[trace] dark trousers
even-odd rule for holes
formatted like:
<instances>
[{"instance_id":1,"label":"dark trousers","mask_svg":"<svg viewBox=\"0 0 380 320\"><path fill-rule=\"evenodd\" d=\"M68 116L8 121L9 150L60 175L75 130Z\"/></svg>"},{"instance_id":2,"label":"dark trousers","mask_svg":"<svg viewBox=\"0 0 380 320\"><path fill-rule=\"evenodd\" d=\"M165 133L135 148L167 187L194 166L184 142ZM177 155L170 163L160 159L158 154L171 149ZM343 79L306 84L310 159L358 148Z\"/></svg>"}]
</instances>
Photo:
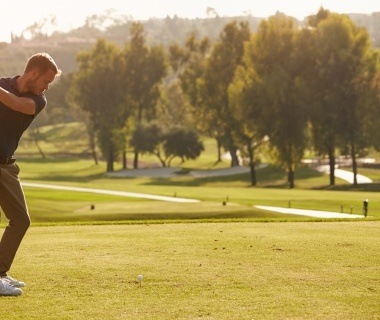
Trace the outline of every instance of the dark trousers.
<instances>
[{"instance_id":1,"label":"dark trousers","mask_svg":"<svg viewBox=\"0 0 380 320\"><path fill-rule=\"evenodd\" d=\"M8 226L5 229L0 242L0 276L5 276L10 269L21 242L26 232L30 225L30 219L26 202L23 190L18 176L19 172L19 167L15 164L0 165L0 206L9 222Z\"/></svg>"}]
</instances>

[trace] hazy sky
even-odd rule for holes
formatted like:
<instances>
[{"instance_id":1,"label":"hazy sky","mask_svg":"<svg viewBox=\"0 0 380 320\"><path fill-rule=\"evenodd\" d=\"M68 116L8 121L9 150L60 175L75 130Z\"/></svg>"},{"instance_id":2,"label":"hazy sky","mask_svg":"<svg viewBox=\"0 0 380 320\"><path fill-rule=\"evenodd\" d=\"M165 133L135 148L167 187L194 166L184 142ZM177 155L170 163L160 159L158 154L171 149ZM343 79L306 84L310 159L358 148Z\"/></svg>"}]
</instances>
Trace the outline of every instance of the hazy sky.
<instances>
[{"instance_id":1,"label":"hazy sky","mask_svg":"<svg viewBox=\"0 0 380 320\"><path fill-rule=\"evenodd\" d=\"M57 29L65 31L83 25L86 17L95 14L103 13L107 10L113 8L120 14L132 16L136 20L177 15L181 17L193 18L198 17L206 17L207 6L215 9L219 16L232 16L248 14L259 17L267 17L274 14L278 10L292 16L302 19L308 15L316 13L321 6L332 11L340 13L365 13L380 12L380 0L374 0L260 0L155 0L47 0L0 0L0 41L10 41L11 32L19 36L26 27L38 21L54 16L57 18Z\"/></svg>"}]
</instances>

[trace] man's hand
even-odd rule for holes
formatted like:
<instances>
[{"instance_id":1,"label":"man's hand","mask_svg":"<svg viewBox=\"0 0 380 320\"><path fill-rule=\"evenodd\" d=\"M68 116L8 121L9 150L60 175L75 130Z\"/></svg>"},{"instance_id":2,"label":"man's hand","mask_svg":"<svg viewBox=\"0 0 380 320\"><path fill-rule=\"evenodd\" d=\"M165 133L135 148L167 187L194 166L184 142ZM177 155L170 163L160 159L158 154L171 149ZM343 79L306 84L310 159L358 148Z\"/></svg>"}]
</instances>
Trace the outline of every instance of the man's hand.
<instances>
[{"instance_id":1,"label":"man's hand","mask_svg":"<svg viewBox=\"0 0 380 320\"><path fill-rule=\"evenodd\" d=\"M0 102L9 108L15 111L17 111L25 114L34 115L36 111L36 107L35 103L32 99L23 97L18 97L4 89L0 87Z\"/></svg>"}]
</instances>

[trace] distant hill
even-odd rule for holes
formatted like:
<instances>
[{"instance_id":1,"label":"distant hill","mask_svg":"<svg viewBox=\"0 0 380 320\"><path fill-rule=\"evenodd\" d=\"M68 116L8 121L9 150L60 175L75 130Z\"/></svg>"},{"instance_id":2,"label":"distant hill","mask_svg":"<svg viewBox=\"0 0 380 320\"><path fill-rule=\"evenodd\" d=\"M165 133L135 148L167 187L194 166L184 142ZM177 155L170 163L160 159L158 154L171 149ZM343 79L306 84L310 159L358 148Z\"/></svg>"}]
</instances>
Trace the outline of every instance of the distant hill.
<instances>
[{"instance_id":1,"label":"distant hill","mask_svg":"<svg viewBox=\"0 0 380 320\"><path fill-rule=\"evenodd\" d=\"M369 33L373 43L375 47L380 48L380 12L375 12L370 15L364 14L356 14L354 13L348 14L351 19L359 26L363 27L367 29Z\"/></svg>"},{"instance_id":2,"label":"distant hill","mask_svg":"<svg viewBox=\"0 0 380 320\"><path fill-rule=\"evenodd\" d=\"M105 18L97 15L87 19L85 26L72 30L66 33L56 32L49 36L44 35L37 30L32 30L33 36L32 40L25 40L23 36L13 36L10 44L0 42L0 76L9 76L21 72L27 58L35 52L47 51L53 56L62 70L66 73L76 71L76 56L78 52L88 49L101 37L123 45L128 39L130 26L134 21L127 18L123 21L118 20L104 28L102 24ZM252 31L255 32L263 18L250 16L228 17L218 17L203 19L188 19L175 16L162 19L150 19L142 22L145 28L148 43L152 45L162 45L166 47L173 43L183 43L190 33L194 33L201 37L207 36L212 40L216 39L226 24L232 21L247 21ZM375 47L380 47L380 11L370 15L353 13L348 15L356 24L367 29ZM295 19L299 24L303 22Z\"/></svg>"}]
</instances>

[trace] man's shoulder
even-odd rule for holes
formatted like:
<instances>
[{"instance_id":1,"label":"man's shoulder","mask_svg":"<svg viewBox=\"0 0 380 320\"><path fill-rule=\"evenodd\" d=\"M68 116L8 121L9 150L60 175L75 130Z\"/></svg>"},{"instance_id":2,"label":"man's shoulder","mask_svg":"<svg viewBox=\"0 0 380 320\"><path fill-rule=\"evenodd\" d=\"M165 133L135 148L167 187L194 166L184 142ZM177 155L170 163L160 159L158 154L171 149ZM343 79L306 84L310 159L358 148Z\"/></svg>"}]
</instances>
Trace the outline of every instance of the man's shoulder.
<instances>
[{"instance_id":1,"label":"man's shoulder","mask_svg":"<svg viewBox=\"0 0 380 320\"><path fill-rule=\"evenodd\" d=\"M35 115L39 114L45 107L47 103L47 101L45 95L45 94L41 93L43 94L38 95L30 93L26 93L28 94L23 95L23 97L29 98L33 100L36 106L36 111Z\"/></svg>"},{"instance_id":2,"label":"man's shoulder","mask_svg":"<svg viewBox=\"0 0 380 320\"><path fill-rule=\"evenodd\" d=\"M15 77L1 77L0 80L0 86L2 87L9 87L16 81L17 77L17 76ZM7 88L3 88L5 89Z\"/></svg>"},{"instance_id":3,"label":"man's shoulder","mask_svg":"<svg viewBox=\"0 0 380 320\"><path fill-rule=\"evenodd\" d=\"M8 77L0 77L0 83L9 83L10 82L12 78Z\"/></svg>"},{"instance_id":4,"label":"man's shoulder","mask_svg":"<svg viewBox=\"0 0 380 320\"><path fill-rule=\"evenodd\" d=\"M13 77L0 77L0 81L8 82L15 81L16 81L19 76L15 76Z\"/></svg>"}]
</instances>

